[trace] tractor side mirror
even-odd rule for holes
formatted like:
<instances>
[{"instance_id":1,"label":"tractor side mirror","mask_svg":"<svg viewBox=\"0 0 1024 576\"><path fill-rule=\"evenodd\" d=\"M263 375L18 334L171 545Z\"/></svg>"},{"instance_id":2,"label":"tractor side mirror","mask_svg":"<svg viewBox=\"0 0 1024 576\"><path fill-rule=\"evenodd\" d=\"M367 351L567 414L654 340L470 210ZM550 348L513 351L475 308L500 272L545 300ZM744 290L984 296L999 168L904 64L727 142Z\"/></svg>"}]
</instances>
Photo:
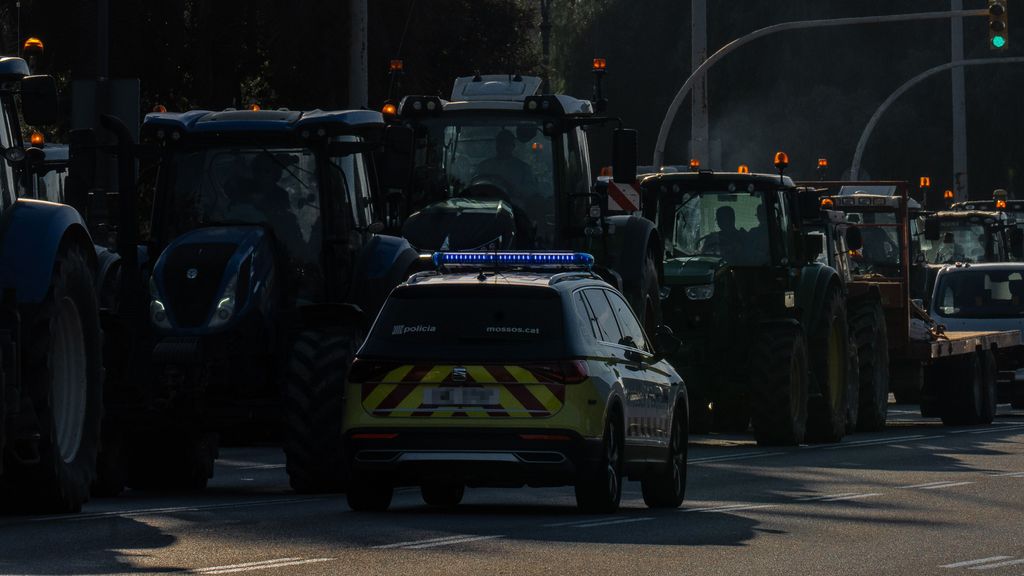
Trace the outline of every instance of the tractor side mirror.
<instances>
[{"instance_id":1,"label":"tractor side mirror","mask_svg":"<svg viewBox=\"0 0 1024 576\"><path fill-rule=\"evenodd\" d=\"M387 191L394 190L405 190L411 181L414 164L414 134L411 128L404 126L391 125L386 128L383 141L383 162L381 182L382 188Z\"/></svg>"},{"instance_id":2,"label":"tractor side mirror","mask_svg":"<svg viewBox=\"0 0 1024 576\"><path fill-rule=\"evenodd\" d=\"M53 77L48 75L35 75L22 78L21 83L22 107L23 116L27 124L36 126L56 123L58 119L58 100L56 83Z\"/></svg>"},{"instance_id":3,"label":"tractor side mirror","mask_svg":"<svg viewBox=\"0 0 1024 576\"><path fill-rule=\"evenodd\" d=\"M810 189L808 190L802 190L797 194L798 202L798 208L802 217L809 218L819 214L821 209L821 201L816 190Z\"/></svg>"},{"instance_id":4,"label":"tractor side mirror","mask_svg":"<svg viewBox=\"0 0 1024 576\"><path fill-rule=\"evenodd\" d=\"M613 182L631 184L635 182L637 177L638 147L637 138L637 131L633 129L620 128L613 131Z\"/></svg>"},{"instance_id":5,"label":"tractor side mirror","mask_svg":"<svg viewBox=\"0 0 1024 576\"><path fill-rule=\"evenodd\" d=\"M924 235L927 240L939 240L941 232L940 221L930 218L925 220L924 227Z\"/></svg>"},{"instance_id":6,"label":"tractor side mirror","mask_svg":"<svg viewBox=\"0 0 1024 576\"><path fill-rule=\"evenodd\" d=\"M653 345L654 343L655 356L660 359L668 357L677 353L681 347L682 341L677 337L669 326L665 325L658 325L655 332Z\"/></svg>"},{"instance_id":7,"label":"tractor side mirror","mask_svg":"<svg viewBox=\"0 0 1024 576\"><path fill-rule=\"evenodd\" d=\"M856 226L850 226L846 230L845 237L848 250L860 250L863 246L863 237L860 229Z\"/></svg>"},{"instance_id":8,"label":"tractor side mirror","mask_svg":"<svg viewBox=\"0 0 1024 576\"><path fill-rule=\"evenodd\" d=\"M808 261L816 260L824 251L824 235L820 234L808 234L804 236L804 243L805 255Z\"/></svg>"}]
</instances>

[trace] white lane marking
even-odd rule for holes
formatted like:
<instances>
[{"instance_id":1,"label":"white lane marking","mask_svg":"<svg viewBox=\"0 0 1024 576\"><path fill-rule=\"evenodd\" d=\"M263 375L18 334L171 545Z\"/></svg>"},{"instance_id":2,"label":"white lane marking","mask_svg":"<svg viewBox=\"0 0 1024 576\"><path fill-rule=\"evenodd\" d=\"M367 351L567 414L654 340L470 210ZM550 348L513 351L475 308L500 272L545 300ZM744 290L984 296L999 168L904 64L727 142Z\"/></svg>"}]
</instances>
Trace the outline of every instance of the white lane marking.
<instances>
[{"instance_id":1,"label":"white lane marking","mask_svg":"<svg viewBox=\"0 0 1024 576\"><path fill-rule=\"evenodd\" d=\"M312 559L295 559L288 561L284 561L273 563L267 563L256 566L212 570L208 569L198 573L206 575L213 574L225 574L249 571L271 569L318 563L326 562L335 560L335 558L314 558Z\"/></svg>"},{"instance_id":2,"label":"white lane marking","mask_svg":"<svg viewBox=\"0 0 1024 576\"><path fill-rule=\"evenodd\" d=\"M695 512L710 513L723 513L744 511L751 510L770 508L779 506L779 504L764 504L756 505L750 504L752 505L740 505L716 508L690 510Z\"/></svg>"},{"instance_id":3,"label":"white lane marking","mask_svg":"<svg viewBox=\"0 0 1024 576\"><path fill-rule=\"evenodd\" d=\"M299 560L302 558L296 557L289 557L270 560L251 562L203 568L195 569L191 572L200 573L204 573L212 571L223 570L237 568L244 568L268 564L270 564Z\"/></svg>"},{"instance_id":4,"label":"white lane marking","mask_svg":"<svg viewBox=\"0 0 1024 576\"><path fill-rule=\"evenodd\" d=\"M143 515L153 515L186 512L266 506L280 504L306 502L325 499L327 497L301 497L299 498L284 498L258 501L190 506L125 510L86 514L72 514L42 517L29 519L30 522L43 522L67 520L78 521L119 517L131 517Z\"/></svg>"},{"instance_id":5,"label":"white lane marking","mask_svg":"<svg viewBox=\"0 0 1024 576\"><path fill-rule=\"evenodd\" d=\"M264 464L262 465L248 466L237 468L240 470L268 470L283 469L287 466L284 464Z\"/></svg>"},{"instance_id":6,"label":"white lane marking","mask_svg":"<svg viewBox=\"0 0 1024 576\"><path fill-rule=\"evenodd\" d=\"M858 493L840 493L842 494L823 495L804 497L794 499L799 502L804 502L824 500L832 498L846 496L850 496Z\"/></svg>"},{"instance_id":7,"label":"white lane marking","mask_svg":"<svg viewBox=\"0 0 1024 576\"><path fill-rule=\"evenodd\" d=\"M941 568L958 568L982 564L1012 558L1011 556L995 556L986 558L965 561L939 566Z\"/></svg>"},{"instance_id":8,"label":"white lane marking","mask_svg":"<svg viewBox=\"0 0 1024 576\"><path fill-rule=\"evenodd\" d=\"M930 436L920 435L913 435L896 438L892 438L845 443L822 447L823 450L835 450L859 447L887 445L897 445L904 442L943 438L946 435L934 435Z\"/></svg>"},{"instance_id":9,"label":"white lane marking","mask_svg":"<svg viewBox=\"0 0 1024 576\"><path fill-rule=\"evenodd\" d=\"M504 537L502 535L489 535L485 536L470 537L442 542L430 543L404 547L404 549L413 549L411 550L430 548L449 545L460 544L485 540L495 539Z\"/></svg>"},{"instance_id":10,"label":"white lane marking","mask_svg":"<svg viewBox=\"0 0 1024 576\"><path fill-rule=\"evenodd\" d=\"M1024 427L1020 426L1002 426L993 428L974 430L970 430L969 433L974 434L979 434L992 432L997 431L1014 430L1018 430Z\"/></svg>"},{"instance_id":11,"label":"white lane marking","mask_svg":"<svg viewBox=\"0 0 1024 576\"><path fill-rule=\"evenodd\" d=\"M776 456L785 454L785 452L749 452L733 455L726 455L689 459L688 463L716 462L738 460L762 457Z\"/></svg>"},{"instance_id":12,"label":"white lane marking","mask_svg":"<svg viewBox=\"0 0 1024 576\"><path fill-rule=\"evenodd\" d=\"M913 489L930 487L931 486L943 485L953 482L949 480L945 480L941 481L937 481L919 484L910 485L898 487L901 489Z\"/></svg>"},{"instance_id":13,"label":"white lane marking","mask_svg":"<svg viewBox=\"0 0 1024 576\"><path fill-rule=\"evenodd\" d=\"M561 527L594 522L599 521L614 520L618 518L618 517L613 516L600 519L591 518L583 520L577 520L566 522L547 524L542 525L542 527Z\"/></svg>"},{"instance_id":14,"label":"white lane marking","mask_svg":"<svg viewBox=\"0 0 1024 576\"><path fill-rule=\"evenodd\" d=\"M882 493L864 493L860 494L855 494L838 496L822 500L828 502L853 500L873 497L882 495Z\"/></svg>"},{"instance_id":15,"label":"white lane marking","mask_svg":"<svg viewBox=\"0 0 1024 576\"><path fill-rule=\"evenodd\" d=\"M1024 472L1004 472L1002 473L996 473L990 474L990 476L997 477L1024 477Z\"/></svg>"},{"instance_id":16,"label":"white lane marking","mask_svg":"<svg viewBox=\"0 0 1024 576\"><path fill-rule=\"evenodd\" d=\"M588 523L582 524L577 524L570 527L575 528L587 528L621 524L652 520L654 517L639 517L637 518L631 518Z\"/></svg>"},{"instance_id":17,"label":"white lane marking","mask_svg":"<svg viewBox=\"0 0 1024 576\"><path fill-rule=\"evenodd\" d=\"M1017 559L1013 560L1008 560L992 564L988 564L979 566L973 566L968 569L975 570L985 570L1009 566L1016 565L1024 564L1024 559Z\"/></svg>"},{"instance_id":18,"label":"white lane marking","mask_svg":"<svg viewBox=\"0 0 1024 576\"><path fill-rule=\"evenodd\" d=\"M947 488L966 485L972 484L975 482L967 481L962 482L952 482L950 483L923 487L920 489L927 490L942 489Z\"/></svg>"}]
</instances>

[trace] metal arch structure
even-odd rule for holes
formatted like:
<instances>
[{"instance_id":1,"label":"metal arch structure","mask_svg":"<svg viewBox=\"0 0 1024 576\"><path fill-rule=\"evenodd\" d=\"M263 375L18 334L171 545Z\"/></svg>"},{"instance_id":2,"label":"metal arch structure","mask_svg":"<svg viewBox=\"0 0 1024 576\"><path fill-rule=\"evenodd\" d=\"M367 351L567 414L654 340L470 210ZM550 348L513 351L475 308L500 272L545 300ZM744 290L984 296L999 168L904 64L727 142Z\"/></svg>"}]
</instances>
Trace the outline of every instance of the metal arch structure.
<instances>
[{"instance_id":1,"label":"metal arch structure","mask_svg":"<svg viewBox=\"0 0 1024 576\"><path fill-rule=\"evenodd\" d=\"M858 180L862 158L867 142L880 119L892 104L909 90L923 81L939 73L956 68L974 66L997 64L1024 63L1024 57L1000 57L958 61L943 64L927 70L910 79L896 90L882 103L869 120L860 137L850 167L850 180Z\"/></svg>"},{"instance_id":2,"label":"metal arch structure","mask_svg":"<svg viewBox=\"0 0 1024 576\"><path fill-rule=\"evenodd\" d=\"M763 37L782 32L803 29L835 27L868 24L947 19L959 17L973 17L988 16L987 8L978 10L940 11L906 14L797 21L776 24L754 31L727 44L715 52L693 71L673 98L660 127L653 158L653 166L658 167L663 165L668 135L677 113L685 98L691 91L698 78L702 77L708 69L724 57L746 44Z\"/></svg>"}]
</instances>

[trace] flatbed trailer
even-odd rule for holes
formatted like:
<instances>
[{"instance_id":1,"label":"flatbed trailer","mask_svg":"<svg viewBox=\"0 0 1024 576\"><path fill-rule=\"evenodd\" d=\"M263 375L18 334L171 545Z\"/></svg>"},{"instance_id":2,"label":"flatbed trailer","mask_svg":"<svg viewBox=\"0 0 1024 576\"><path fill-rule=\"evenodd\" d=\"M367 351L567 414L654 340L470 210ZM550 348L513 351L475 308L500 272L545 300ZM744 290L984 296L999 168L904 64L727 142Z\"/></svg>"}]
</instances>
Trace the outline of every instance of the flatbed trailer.
<instances>
[{"instance_id":1,"label":"flatbed trailer","mask_svg":"<svg viewBox=\"0 0 1024 576\"><path fill-rule=\"evenodd\" d=\"M912 237L908 206L908 186L903 182L822 182L810 183L823 192L831 193L829 203L835 209L846 213L848 221L860 228L866 246L855 260L849 290L852 298L873 294L879 298L884 310L889 357L891 386L903 388L903 397L920 401L922 416L940 418L948 425L981 424L992 422L998 401L1007 401L1016 394L1012 372L1024 365L1024 348L1019 331L969 332L946 332L943 336L930 340L912 340L910 330L912 307L909 293ZM888 252L869 250L873 238L892 247Z\"/></svg>"}]
</instances>

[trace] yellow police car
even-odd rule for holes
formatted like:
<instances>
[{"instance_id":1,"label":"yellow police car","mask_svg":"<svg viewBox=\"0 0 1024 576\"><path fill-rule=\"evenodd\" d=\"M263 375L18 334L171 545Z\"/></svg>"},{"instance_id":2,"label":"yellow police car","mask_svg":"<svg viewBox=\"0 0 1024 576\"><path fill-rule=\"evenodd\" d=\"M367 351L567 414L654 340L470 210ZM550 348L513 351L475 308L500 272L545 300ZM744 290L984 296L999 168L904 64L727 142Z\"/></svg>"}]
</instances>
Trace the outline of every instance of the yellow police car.
<instances>
[{"instance_id":1,"label":"yellow police car","mask_svg":"<svg viewBox=\"0 0 1024 576\"><path fill-rule=\"evenodd\" d=\"M688 429L688 402L682 379L664 358L680 344L667 328L660 328L652 343L621 294L590 271L594 258L582 253L435 253L436 271L415 274L392 292L353 362L347 384L343 427L349 477L347 500L353 510L383 510L389 506L395 486L419 486L426 504L452 507L461 501L465 487L574 486L578 505L584 511L611 512L619 507L623 477L641 480L644 500L651 507L679 507L685 494Z\"/></svg>"}]
</instances>

